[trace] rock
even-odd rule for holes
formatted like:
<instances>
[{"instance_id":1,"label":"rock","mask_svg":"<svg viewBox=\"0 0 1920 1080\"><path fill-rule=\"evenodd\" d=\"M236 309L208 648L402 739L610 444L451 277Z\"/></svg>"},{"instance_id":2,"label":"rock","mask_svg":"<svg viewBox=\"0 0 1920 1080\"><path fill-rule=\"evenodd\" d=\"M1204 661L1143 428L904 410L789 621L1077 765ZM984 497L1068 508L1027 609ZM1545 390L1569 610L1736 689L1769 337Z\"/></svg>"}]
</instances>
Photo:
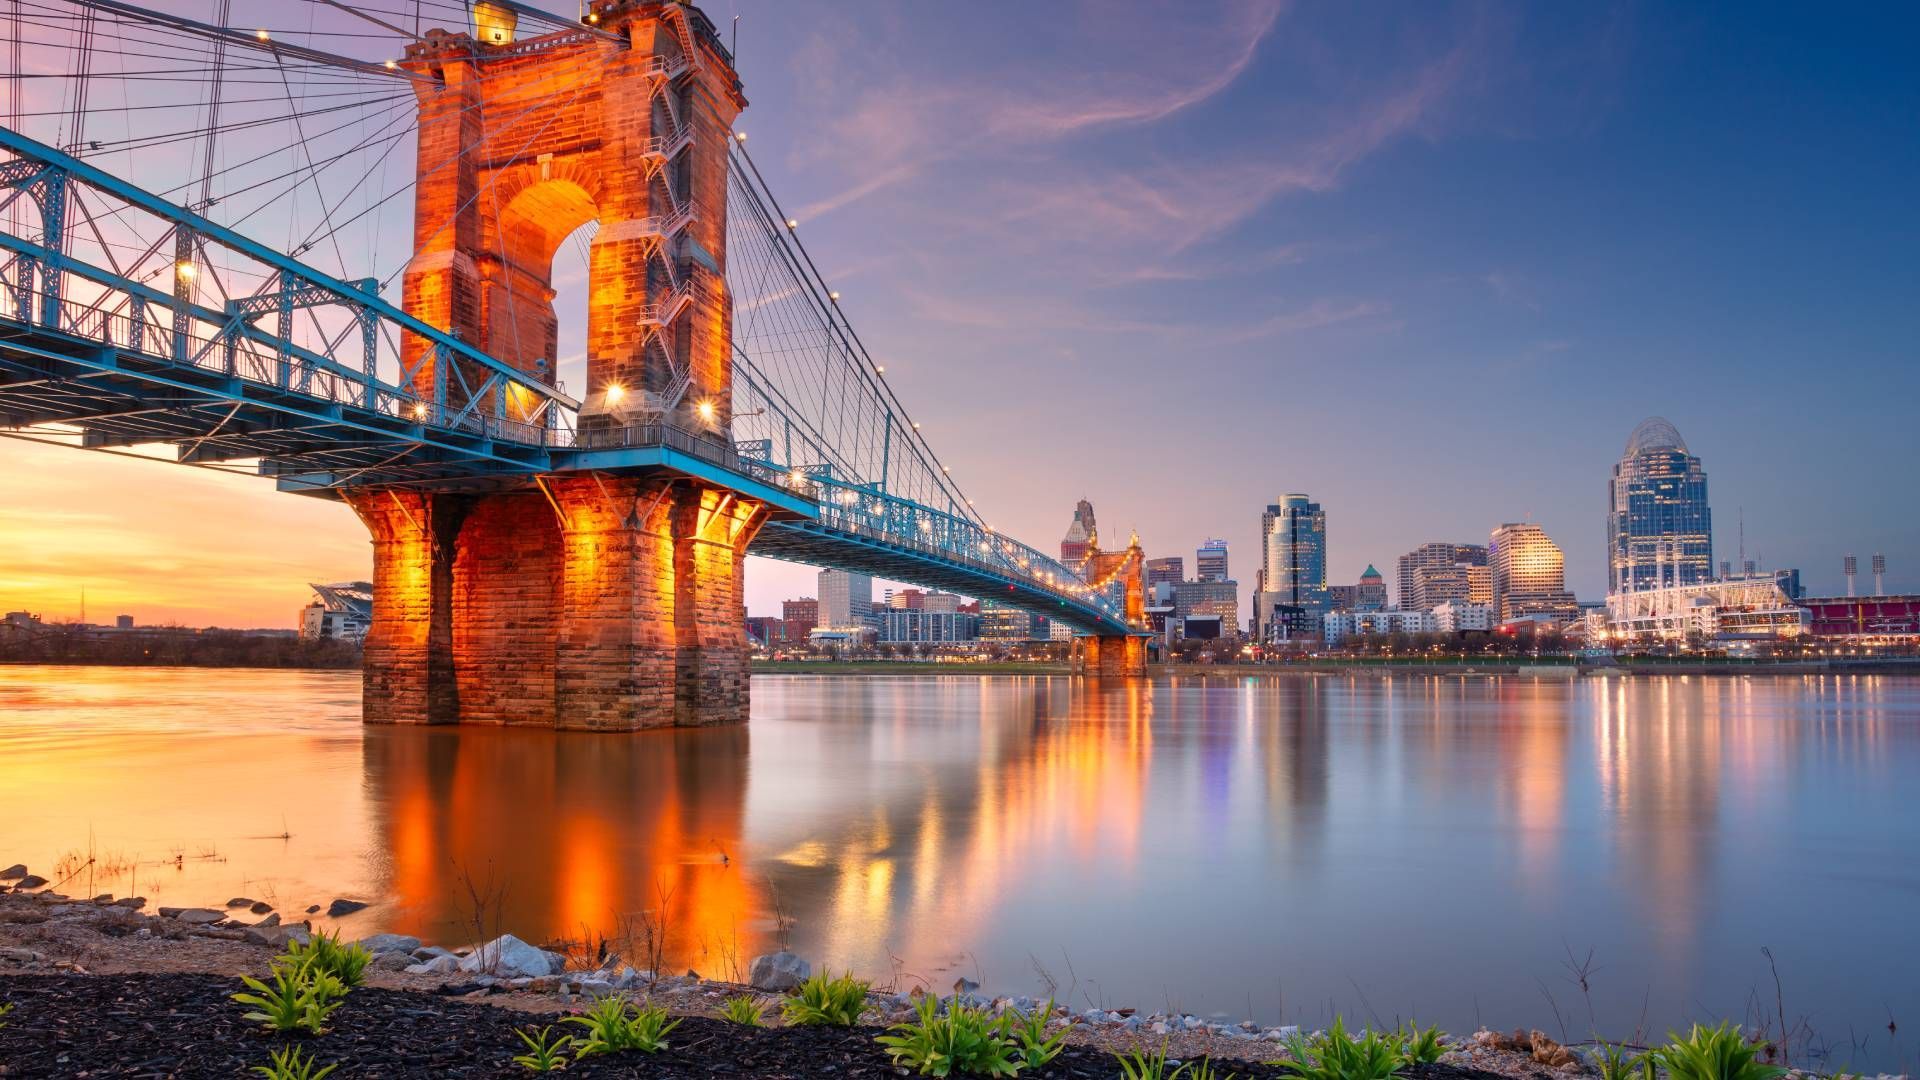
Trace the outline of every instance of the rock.
<instances>
[{"instance_id":1,"label":"rock","mask_svg":"<svg viewBox=\"0 0 1920 1080\"><path fill-rule=\"evenodd\" d=\"M796 988L812 974L809 962L783 949L779 953L760 955L751 961L748 983L756 989L775 991L782 991Z\"/></svg>"},{"instance_id":2,"label":"rock","mask_svg":"<svg viewBox=\"0 0 1920 1080\"><path fill-rule=\"evenodd\" d=\"M0 948L0 961L5 961L17 963L34 963L44 961L46 956L30 949L15 947Z\"/></svg>"},{"instance_id":3,"label":"rock","mask_svg":"<svg viewBox=\"0 0 1920 1080\"><path fill-rule=\"evenodd\" d=\"M1560 1067L1577 1061L1572 1052L1539 1030L1532 1030L1528 1035L1532 1058L1537 1063L1551 1067Z\"/></svg>"},{"instance_id":4,"label":"rock","mask_svg":"<svg viewBox=\"0 0 1920 1080\"><path fill-rule=\"evenodd\" d=\"M558 954L549 953L508 934L480 946L470 955L459 961L459 970L472 973L484 972L505 977L525 976L536 977L555 974L559 968L554 961Z\"/></svg>"},{"instance_id":5,"label":"rock","mask_svg":"<svg viewBox=\"0 0 1920 1080\"><path fill-rule=\"evenodd\" d=\"M147 900L143 897L123 897L112 902L114 906L134 910L139 910L145 906Z\"/></svg>"},{"instance_id":6,"label":"rock","mask_svg":"<svg viewBox=\"0 0 1920 1080\"><path fill-rule=\"evenodd\" d=\"M268 915L255 924L256 927L265 928L277 927L281 925L281 917L276 913Z\"/></svg>"},{"instance_id":7,"label":"rock","mask_svg":"<svg viewBox=\"0 0 1920 1080\"><path fill-rule=\"evenodd\" d=\"M413 963L411 956L407 952L390 951L376 954L370 965L377 970L402 971L411 967Z\"/></svg>"},{"instance_id":8,"label":"rock","mask_svg":"<svg viewBox=\"0 0 1920 1080\"><path fill-rule=\"evenodd\" d=\"M240 897L236 897L228 900L225 906L229 908L250 907L256 902L250 898Z\"/></svg>"},{"instance_id":9,"label":"rock","mask_svg":"<svg viewBox=\"0 0 1920 1080\"><path fill-rule=\"evenodd\" d=\"M257 901L249 906L250 912L254 914L264 914L273 910L273 905L263 901Z\"/></svg>"},{"instance_id":10,"label":"rock","mask_svg":"<svg viewBox=\"0 0 1920 1080\"><path fill-rule=\"evenodd\" d=\"M17 879L16 888L23 889L35 889L44 886L48 883L46 879L37 875L26 874Z\"/></svg>"},{"instance_id":11,"label":"rock","mask_svg":"<svg viewBox=\"0 0 1920 1080\"><path fill-rule=\"evenodd\" d=\"M1163 1021L1157 1021L1152 1024L1150 1029L1153 1034L1160 1035L1166 1035L1170 1034L1170 1029L1168 1024Z\"/></svg>"},{"instance_id":12,"label":"rock","mask_svg":"<svg viewBox=\"0 0 1920 1080\"><path fill-rule=\"evenodd\" d=\"M39 902L53 904L62 903L70 899L67 895L49 890L34 894L34 898Z\"/></svg>"},{"instance_id":13,"label":"rock","mask_svg":"<svg viewBox=\"0 0 1920 1080\"><path fill-rule=\"evenodd\" d=\"M162 907L157 910L161 917L171 918L193 925L209 925L226 919L224 913L205 908L184 908Z\"/></svg>"},{"instance_id":14,"label":"rock","mask_svg":"<svg viewBox=\"0 0 1920 1080\"><path fill-rule=\"evenodd\" d=\"M95 905L107 906L113 904L114 898L111 893L104 893L95 896L92 901Z\"/></svg>"},{"instance_id":15,"label":"rock","mask_svg":"<svg viewBox=\"0 0 1920 1080\"><path fill-rule=\"evenodd\" d=\"M368 906L367 902L341 898L335 898L327 908L327 916L336 918L362 910Z\"/></svg>"},{"instance_id":16,"label":"rock","mask_svg":"<svg viewBox=\"0 0 1920 1080\"><path fill-rule=\"evenodd\" d=\"M371 953L377 954L393 952L408 954L421 947L421 940L417 937L388 933L381 933L361 939L359 944Z\"/></svg>"},{"instance_id":17,"label":"rock","mask_svg":"<svg viewBox=\"0 0 1920 1080\"><path fill-rule=\"evenodd\" d=\"M245 929L241 935L243 940L278 949L284 948L289 942L296 941L305 944L311 941L311 934L302 927L270 927L256 926Z\"/></svg>"},{"instance_id":18,"label":"rock","mask_svg":"<svg viewBox=\"0 0 1920 1080\"><path fill-rule=\"evenodd\" d=\"M580 980L577 985L579 993L591 998L600 998L610 995L616 989L611 982L601 979L590 978Z\"/></svg>"},{"instance_id":19,"label":"rock","mask_svg":"<svg viewBox=\"0 0 1920 1080\"><path fill-rule=\"evenodd\" d=\"M451 954L443 954L405 968L405 972L411 974L442 975L452 974L459 970L459 960Z\"/></svg>"},{"instance_id":20,"label":"rock","mask_svg":"<svg viewBox=\"0 0 1920 1080\"><path fill-rule=\"evenodd\" d=\"M320 905L314 904L305 909L307 914L312 914L320 912L322 910Z\"/></svg>"},{"instance_id":21,"label":"rock","mask_svg":"<svg viewBox=\"0 0 1920 1080\"><path fill-rule=\"evenodd\" d=\"M964 977L956 978L952 988L955 995L960 996L969 995L976 991L980 988L980 984Z\"/></svg>"},{"instance_id":22,"label":"rock","mask_svg":"<svg viewBox=\"0 0 1920 1080\"><path fill-rule=\"evenodd\" d=\"M23 864L15 864L0 871L0 881L16 881L28 877L28 868Z\"/></svg>"},{"instance_id":23,"label":"rock","mask_svg":"<svg viewBox=\"0 0 1920 1080\"><path fill-rule=\"evenodd\" d=\"M412 955L416 961L425 962L440 957L458 957L453 951L439 946L431 945L424 945L414 950Z\"/></svg>"}]
</instances>

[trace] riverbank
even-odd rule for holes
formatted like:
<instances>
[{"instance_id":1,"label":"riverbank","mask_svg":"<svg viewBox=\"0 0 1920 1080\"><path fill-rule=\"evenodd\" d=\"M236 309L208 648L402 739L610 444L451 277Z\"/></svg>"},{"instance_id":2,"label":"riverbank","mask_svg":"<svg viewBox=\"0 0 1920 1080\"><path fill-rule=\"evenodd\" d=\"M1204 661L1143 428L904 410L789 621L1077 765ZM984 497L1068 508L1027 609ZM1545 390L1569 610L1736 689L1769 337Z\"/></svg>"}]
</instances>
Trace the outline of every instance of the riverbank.
<instances>
[{"instance_id":1,"label":"riverbank","mask_svg":"<svg viewBox=\"0 0 1920 1080\"><path fill-rule=\"evenodd\" d=\"M1011 661L949 662L910 660L835 661L754 660L751 666L752 674L861 675L938 675L961 676L1010 675L1070 675L1070 667L1067 663Z\"/></svg>"},{"instance_id":2,"label":"riverbank","mask_svg":"<svg viewBox=\"0 0 1920 1080\"><path fill-rule=\"evenodd\" d=\"M663 1052L643 1057L634 1052L577 1060L566 1072L578 1076L864 1078L902 1076L874 1037L909 1017L924 987L871 989L857 1026L787 1026L773 1018L796 963L766 964L757 985L637 971L619 960L536 949L507 937L476 949L443 949L394 934L363 941L373 954L363 985L348 995L321 1036L296 1039L269 1034L231 1000L244 975L267 977L273 957L290 941L306 941L308 928L236 897L230 907L146 910L139 898L71 899L40 885L0 894L0 1077L96 1076L232 1077L267 1063L272 1052L297 1042L320 1064L340 1064L339 1077L505 1077L525 1074L511 1059L526 1050L516 1032L554 1024L618 993L664 1007L681 1021ZM1061 1080L1106 1080L1123 1076L1115 1054L1164 1050L1175 1060L1213 1059L1248 1080L1286 1075L1270 1062L1299 1029L1089 1007L1080 1013L1061 1005L1047 1026L1065 1039L1061 1056L1024 1076ZM1438 1061L1406 1069L1409 1080L1526 1080L1590 1074L1585 1060L1539 1033L1519 1038L1482 1033L1452 1040ZM745 1027L723 1019L726 1000L744 994L762 1001L772 1027ZM1042 1004L1027 998L982 998L964 981L952 990L985 1009L1030 1013Z\"/></svg>"}]
</instances>

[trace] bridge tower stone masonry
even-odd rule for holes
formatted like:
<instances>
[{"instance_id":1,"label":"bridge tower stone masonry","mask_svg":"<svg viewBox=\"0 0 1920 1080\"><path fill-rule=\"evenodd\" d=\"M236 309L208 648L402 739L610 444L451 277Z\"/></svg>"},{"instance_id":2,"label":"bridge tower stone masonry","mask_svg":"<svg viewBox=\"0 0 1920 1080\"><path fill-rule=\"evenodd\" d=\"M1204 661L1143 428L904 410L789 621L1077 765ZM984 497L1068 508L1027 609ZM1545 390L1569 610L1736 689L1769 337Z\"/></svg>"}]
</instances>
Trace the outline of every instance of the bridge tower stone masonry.
<instances>
[{"instance_id":1,"label":"bridge tower stone masonry","mask_svg":"<svg viewBox=\"0 0 1920 1080\"><path fill-rule=\"evenodd\" d=\"M429 31L399 62L416 76L419 138L413 259L404 272L404 308L549 384L554 381L558 332L551 279L554 251L582 225L599 223L591 244L585 393L578 428L583 445L619 445L625 431L658 424L730 444L731 307L724 279L730 126L745 102L730 56L697 8L668 0L596 0L582 28L516 41L513 10L481 0L470 32ZM768 509L728 487L691 476L657 472L556 473L474 492L360 490L348 499L373 536L375 608L366 643L364 718L373 723L490 723L600 730L740 722L747 718L749 668L743 628L742 560ZM480 382L411 339L401 344L420 398L452 412L472 403L464 388ZM525 420L527 402L478 402L494 417Z\"/></svg>"},{"instance_id":2,"label":"bridge tower stone masonry","mask_svg":"<svg viewBox=\"0 0 1920 1080\"><path fill-rule=\"evenodd\" d=\"M1145 632L1138 634L1076 637L1073 644L1072 668L1077 674L1118 677L1146 675L1146 636ZM1103 586L1118 580L1124 583L1124 614L1129 625L1145 627L1144 555L1137 535L1130 538L1129 546L1122 551L1109 552L1092 549L1087 553L1085 572L1088 581Z\"/></svg>"}]
</instances>

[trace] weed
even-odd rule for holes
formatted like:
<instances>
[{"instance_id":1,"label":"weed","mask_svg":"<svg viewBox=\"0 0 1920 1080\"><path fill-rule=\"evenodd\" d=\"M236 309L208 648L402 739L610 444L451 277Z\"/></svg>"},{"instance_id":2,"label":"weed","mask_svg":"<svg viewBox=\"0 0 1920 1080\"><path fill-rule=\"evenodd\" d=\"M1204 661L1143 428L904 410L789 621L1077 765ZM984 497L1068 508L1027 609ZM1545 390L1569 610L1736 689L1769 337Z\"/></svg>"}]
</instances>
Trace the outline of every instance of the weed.
<instances>
[{"instance_id":1,"label":"weed","mask_svg":"<svg viewBox=\"0 0 1920 1080\"><path fill-rule=\"evenodd\" d=\"M514 1056L513 1062L535 1073L553 1072L563 1068L566 1062L565 1053L574 1045L573 1036L563 1035L555 1038L549 1025L538 1029L537 1034L533 1028L516 1029L515 1033L528 1049L528 1053Z\"/></svg>"},{"instance_id":2,"label":"weed","mask_svg":"<svg viewBox=\"0 0 1920 1080\"><path fill-rule=\"evenodd\" d=\"M1017 1018L1010 1014L1002 1015L1008 1030L1018 1044L1023 1067L1034 1069L1042 1068L1052 1061L1062 1050L1067 1031L1064 1027L1051 1038L1046 1036L1046 1028L1055 1008L1055 1002L1051 998L1043 1006Z\"/></svg>"},{"instance_id":3,"label":"weed","mask_svg":"<svg viewBox=\"0 0 1920 1080\"><path fill-rule=\"evenodd\" d=\"M810 1025L851 1026L857 1023L865 1006L869 983L855 978L849 973L836 979L823 972L807 979L786 998L782 1005L783 1016L790 1025Z\"/></svg>"},{"instance_id":4,"label":"weed","mask_svg":"<svg viewBox=\"0 0 1920 1080\"><path fill-rule=\"evenodd\" d=\"M1592 1055L1593 1065L1598 1072L1601 1080L1639 1080L1647 1062L1645 1055L1632 1054L1624 1044L1610 1044L1598 1041Z\"/></svg>"},{"instance_id":5,"label":"weed","mask_svg":"<svg viewBox=\"0 0 1920 1080\"><path fill-rule=\"evenodd\" d=\"M1183 1066L1176 1076L1184 1075L1187 1080L1221 1080L1220 1074L1213 1068L1210 1058L1203 1058L1198 1062L1193 1062ZM1226 1075L1225 1080L1237 1080L1238 1074L1234 1073Z\"/></svg>"},{"instance_id":6,"label":"weed","mask_svg":"<svg viewBox=\"0 0 1920 1080\"><path fill-rule=\"evenodd\" d=\"M4 1004L0 1004L0 1030L4 1030L7 1025L7 1019L15 1007L15 1003L8 1003Z\"/></svg>"},{"instance_id":7,"label":"weed","mask_svg":"<svg viewBox=\"0 0 1920 1080\"><path fill-rule=\"evenodd\" d=\"M1164 1040L1158 1050L1150 1054L1136 1048L1125 1055L1115 1054L1124 1080L1179 1080L1187 1071L1187 1065L1180 1065L1171 1072L1167 1071L1167 1045Z\"/></svg>"},{"instance_id":8,"label":"weed","mask_svg":"<svg viewBox=\"0 0 1920 1080\"><path fill-rule=\"evenodd\" d=\"M1384 1035L1369 1029L1357 1040L1345 1030L1343 1020L1337 1016L1325 1035L1310 1042L1295 1036L1289 1043L1290 1058L1267 1063L1280 1067L1299 1080L1388 1080L1406 1063L1398 1035Z\"/></svg>"},{"instance_id":9,"label":"weed","mask_svg":"<svg viewBox=\"0 0 1920 1080\"><path fill-rule=\"evenodd\" d=\"M1436 1025L1421 1029L1416 1024L1409 1022L1394 1034L1399 1051L1407 1064L1430 1064L1439 1060L1446 1049L1441 1041L1442 1034Z\"/></svg>"},{"instance_id":10,"label":"weed","mask_svg":"<svg viewBox=\"0 0 1920 1080\"><path fill-rule=\"evenodd\" d=\"M749 994L739 994L725 1000L723 1008L723 1018L732 1023L748 1027L765 1027L765 1002Z\"/></svg>"},{"instance_id":11,"label":"weed","mask_svg":"<svg viewBox=\"0 0 1920 1080\"><path fill-rule=\"evenodd\" d=\"M1014 1076L1023 1065L1015 1060L1013 1042L1008 1031L1012 1016L990 1019L984 1010L965 1005L955 998L942 1013L937 1000L930 995L921 998L915 1021L891 1025L889 1034L876 1037L897 1065L906 1065L921 1074L944 1077L954 1073L999 1077Z\"/></svg>"},{"instance_id":12,"label":"weed","mask_svg":"<svg viewBox=\"0 0 1920 1080\"><path fill-rule=\"evenodd\" d=\"M250 976L242 976L242 981L254 992L232 994L233 1001L253 1008L242 1018L262 1023L275 1032L286 1033L303 1031L315 1035L324 1034L326 1018L340 1005L347 989L333 976L313 969L310 965L275 962L272 985Z\"/></svg>"},{"instance_id":13,"label":"weed","mask_svg":"<svg viewBox=\"0 0 1920 1080\"><path fill-rule=\"evenodd\" d=\"M316 1069L317 1063L298 1046L287 1046L273 1053L270 1066L254 1066L250 1071L273 1080L321 1080L336 1069L338 1064L332 1064Z\"/></svg>"},{"instance_id":14,"label":"weed","mask_svg":"<svg viewBox=\"0 0 1920 1080\"><path fill-rule=\"evenodd\" d=\"M1669 1044L1651 1052L1672 1080L1770 1080L1785 1073L1786 1069L1761 1063L1756 1060L1758 1050L1731 1021L1712 1028L1696 1024L1685 1038L1671 1031Z\"/></svg>"},{"instance_id":15,"label":"weed","mask_svg":"<svg viewBox=\"0 0 1920 1080\"><path fill-rule=\"evenodd\" d=\"M569 1017L564 1021L583 1025L588 1033L576 1052L576 1058L635 1049L651 1055L667 1048L666 1036L682 1022L677 1019L669 1021L664 1006L637 1006L618 994L599 999L585 1016Z\"/></svg>"},{"instance_id":16,"label":"weed","mask_svg":"<svg viewBox=\"0 0 1920 1080\"><path fill-rule=\"evenodd\" d=\"M358 943L342 945L337 932L331 935L323 933L314 935L305 945L296 940L289 942L285 951L276 960L276 964L308 965L320 973L334 977L345 988L350 990L361 985L364 980L364 973L372 958L370 953Z\"/></svg>"}]
</instances>

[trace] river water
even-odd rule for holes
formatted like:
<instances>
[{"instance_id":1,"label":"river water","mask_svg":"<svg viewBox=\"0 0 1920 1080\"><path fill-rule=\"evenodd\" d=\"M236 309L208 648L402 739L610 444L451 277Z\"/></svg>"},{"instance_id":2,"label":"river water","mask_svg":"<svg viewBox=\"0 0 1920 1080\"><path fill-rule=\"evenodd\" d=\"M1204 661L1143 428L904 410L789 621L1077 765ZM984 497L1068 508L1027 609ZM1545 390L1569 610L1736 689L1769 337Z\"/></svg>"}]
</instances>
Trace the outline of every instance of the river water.
<instances>
[{"instance_id":1,"label":"river water","mask_svg":"<svg viewBox=\"0 0 1920 1080\"><path fill-rule=\"evenodd\" d=\"M138 892L157 904L219 903L232 894L266 899L293 913L344 895L373 903L340 923L349 934L391 929L451 943L504 929L533 940L608 936L632 959L660 949L672 966L725 977L782 939L815 964L944 988L963 975L1004 993L1057 992L1073 1001L1300 1023L1416 1016L1460 1032L1480 1023L1619 1037L1695 1019L1803 1018L1840 1064L1910 1067L1920 1023L1920 679L1870 676L1563 679L1332 675L1093 684L1059 677L755 677L750 726L623 735L361 727L357 674L0 666L0 862L77 874L62 891Z\"/></svg>"}]
</instances>

